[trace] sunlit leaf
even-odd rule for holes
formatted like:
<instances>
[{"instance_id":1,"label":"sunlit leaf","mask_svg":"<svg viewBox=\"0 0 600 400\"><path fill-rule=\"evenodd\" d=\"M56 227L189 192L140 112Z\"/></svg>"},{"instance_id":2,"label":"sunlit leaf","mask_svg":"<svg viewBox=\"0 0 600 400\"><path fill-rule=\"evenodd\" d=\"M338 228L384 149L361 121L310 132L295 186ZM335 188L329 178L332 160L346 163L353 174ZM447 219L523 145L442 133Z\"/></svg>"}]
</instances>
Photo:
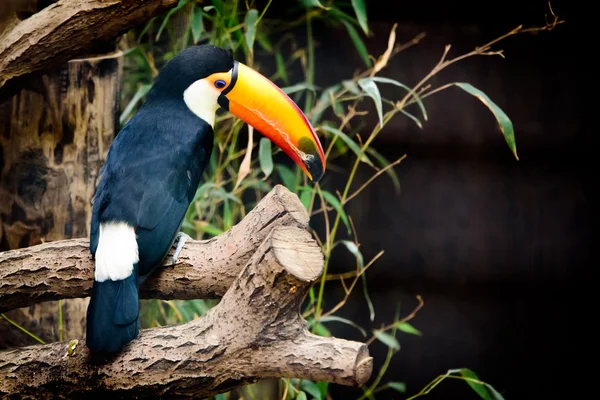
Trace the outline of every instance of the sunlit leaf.
<instances>
[{"instance_id":1,"label":"sunlit leaf","mask_svg":"<svg viewBox=\"0 0 600 400\"><path fill-rule=\"evenodd\" d=\"M351 2L354 10L357 17L358 22L365 34L368 34L368 29L366 9L365 5L364 0L352 0Z\"/></svg>"},{"instance_id":2,"label":"sunlit leaf","mask_svg":"<svg viewBox=\"0 0 600 400\"><path fill-rule=\"evenodd\" d=\"M361 154L361 150L358 144L349 137L343 132L338 129L332 127L327 125L323 125L319 127L321 129L333 134L333 135L337 136L359 157L361 161L369 165L374 167L372 162L365 153Z\"/></svg>"},{"instance_id":3,"label":"sunlit leaf","mask_svg":"<svg viewBox=\"0 0 600 400\"><path fill-rule=\"evenodd\" d=\"M400 349L400 345L396 338L393 336L383 331L377 330L374 331L374 336L380 341L387 346L395 350L399 350Z\"/></svg>"},{"instance_id":4,"label":"sunlit leaf","mask_svg":"<svg viewBox=\"0 0 600 400\"><path fill-rule=\"evenodd\" d=\"M191 26L192 36L194 43L198 42L201 36L203 29L203 13L201 7L195 6L191 14Z\"/></svg>"},{"instance_id":5,"label":"sunlit leaf","mask_svg":"<svg viewBox=\"0 0 600 400\"><path fill-rule=\"evenodd\" d=\"M253 135L254 129L252 125L248 125L248 141L247 145L246 152L238 170L238 174L234 188L238 187L246 176L250 173L251 167L251 154L253 146Z\"/></svg>"},{"instance_id":6,"label":"sunlit leaf","mask_svg":"<svg viewBox=\"0 0 600 400\"><path fill-rule=\"evenodd\" d=\"M342 20L342 24L344 24L353 43L359 55L367 67L372 67L372 61L369 56L367 49L363 41L360 37L358 33L350 23L346 21Z\"/></svg>"},{"instance_id":7,"label":"sunlit leaf","mask_svg":"<svg viewBox=\"0 0 600 400\"><path fill-rule=\"evenodd\" d=\"M273 169L273 162L272 155L271 142L267 137L262 137L259 143L259 160L260 166L266 178L272 173Z\"/></svg>"},{"instance_id":8,"label":"sunlit leaf","mask_svg":"<svg viewBox=\"0 0 600 400\"><path fill-rule=\"evenodd\" d=\"M380 123L380 127L383 127L383 109L381 96L378 88L376 84L372 78L363 78L359 79L358 83L367 95L373 99L376 108Z\"/></svg>"},{"instance_id":9,"label":"sunlit leaf","mask_svg":"<svg viewBox=\"0 0 600 400\"><path fill-rule=\"evenodd\" d=\"M403 332L410 334L421 336L423 334L422 333L407 322L398 322L394 324L394 327Z\"/></svg>"},{"instance_id":10,"label":"sunlit leaf","mask_svg":"<svg viewBox=\"0 0 600 400\"><path fill-rule=\"evenodd\" d=\"M245 38L246 44L249 50L252 51L256 34L258 15L259 15L258 10L254 9L250 9L246 14L244 25L245 31Z\"/></svg>"},{"instance_id":11,"label":"sunlit leaf","mask_svg":"<svg viewBox=\"0 0 600 400\"><path fill-rule=\"evenodd\" d=\"M377 76L369 78L376 82L385 83L391 84L402 88L406 90L407 92L411 92L411 88L395 80L389 78L383 77L378 77ZM427 122L428 118L424 104L420 96L412 91L411 96L419 107L421 111L424 120Z\"/></svg>"},{"instance_id":12,"label":"sunlit leaf","mask_svg":"<svg viewBox=\"0 0 600 400\"><path fill-rule=\"evenodd\" d=\"M388 382L386 385L391 388L399 392L404 393L406 392L406 387L405 383L401 382Z\"/></svg>"},{"instance_id":13,"label":"sunlit leaf","mask_svg":"<svg viewBox=\"0 0 600 400\"><path fill-rule=\"evenodd\" d=\"M460 82L454 82L453 84L479 99L482 103L488 107L498 121L500 128L509 147L517 160L519 159L517 154L515 137L513 125L510 119L501 108L496 105L486 94L468 83Z\"/></svg>"},{"instance_id":14,"label":"sunlit leaf","mask_svg":"<svg viewBox=\"0 0 600 400\"><path fill-rule=\"evenodd\" d=\"M351 229L348 217L344 210L342 205L337 197L331 193L325 190L321 191L326 202L333 206L335 210L339 213L341 218L345 225L349 234L351 233Z\"/></svg>"}]
</instances>

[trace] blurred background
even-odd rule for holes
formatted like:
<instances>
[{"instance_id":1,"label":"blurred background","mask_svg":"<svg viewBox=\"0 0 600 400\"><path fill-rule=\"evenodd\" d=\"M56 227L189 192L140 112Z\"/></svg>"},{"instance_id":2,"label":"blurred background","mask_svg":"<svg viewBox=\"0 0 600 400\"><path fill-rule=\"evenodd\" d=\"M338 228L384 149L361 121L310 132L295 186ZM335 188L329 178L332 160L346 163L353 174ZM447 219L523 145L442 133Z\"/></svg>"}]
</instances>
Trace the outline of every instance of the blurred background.
<instances>
[{"instance_id":1,"label":"blurred background","mask_svg":"<svg viewBox=\"0 0 600 400\"><path fill-rule=\"evenodd\" d=\"M337 240L355 240L346 230L349 215L356 233L360 251L337 245L327 255L330 275L353 272L359 252L365 263L384 251L366 273L368 296L359 283L335 315L370 332L393 323L398 307L403 318L423 300L423 304L404 330L395 334L396 342L375 339L368 347L375 360L373 380L384 367L381 383L396 382L373 395L378 399L407 399L450 369L468 368L508 399L578 398L590 371L579 360L591 354L592 338L585 325L592 316L575 317L591 302L592 239L592 131L584 116L583 88L591 79L581 69L584 53L576 48L582 38L581 3L556 0L550 6L564 23L548 30L510 36L493 47L506 56L474 56L447 67L428 82L435 88L450 82L467 82L486 94L508 115L514 127L519 161L511 152L493 114L476 98L454 86L423 99L428 117L425 122L414 103L406 109L421 122L400 114L388 121L373 142L370 154L382 167L406 154L404 160L377 178L345 205L342 219L336 191L343 192L350 179L352 192L375 174L365 162L352 172L357 156L345 139L332 146L330 165L318 191L307 185L296 168L281 154L255 139L251 172L236 185L247 140L247 130L224 115L221 140L240 152L225 163L215 159L206 177L211 185L202 187L183 227L198 239L214 236L232 227L274 184L281 183L297 193L312 214L311 227L322 242L336 217L341 219ZM243 2L189 1L127 33L117 46L126 53L119 110L121 126L141 104L160 66L185 46L207 42L232 48L237 58L251 64L284 88L299 103L315 124L326 148L334 139L329 121L338 126L354 100L360 99L360 113L341 129L360 148L379 121L374 102L356 86L357 75L369 68L386 49L394 23L397 45L418 41L395 55L378 75L412 87L434 68L449 43L449 58L469 52L519 26L543 26L553 18L546 0L507 0L499 3L431 0L409 2L366 0L367 34L355 16L355 1L257 1L247 7ZM163 302L145 301L146 326L163 325L197 317L217 302ZM424 399L476 399L481 397L462 380L446 379ZM331 310L346 294L338 279L330 279L320 300L307 299L308 320L314 322L314 310ZM319 333L365 342L366 338L353 325L337 322L319 325ZM335 400L361 397L363 389L328 385L329 395ZM345 80L346 89L333 104L323 106L323 92ZM378 84L382 98L398 101L407 93L397 86ZM1 251L9 248L7 228L15 219L12 207L1 210L4 233ZM248 8L256 9L254 47L248 45ZM324 205L329 207L327 222L319 208ZM392 345L401 347L386 361ZM271 156L276 166L265 173ZM323 9L333 5L339 14Z\"/></svg>"}]
</instances>

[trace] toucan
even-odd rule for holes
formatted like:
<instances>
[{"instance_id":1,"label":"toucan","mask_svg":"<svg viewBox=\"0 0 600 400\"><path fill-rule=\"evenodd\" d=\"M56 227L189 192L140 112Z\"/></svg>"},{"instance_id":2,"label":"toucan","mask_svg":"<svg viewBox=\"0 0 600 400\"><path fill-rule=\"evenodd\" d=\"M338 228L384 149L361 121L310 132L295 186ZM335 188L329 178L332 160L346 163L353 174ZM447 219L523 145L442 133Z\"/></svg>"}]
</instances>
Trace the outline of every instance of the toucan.
<instances>
[{"instance_id":1,"label":"toucan","mask_svg":"<svg viewBox=\"0 0 600 400\"><path fill-rule=\"evenodd\" d=\"M187 236L180 232L181 224L198 188L213 149L215 116L219 108L227 110L268 138L288 155L304 172L312 183L319 181L324 174L326 163L322 145L305 115L294 102L275 84L257 71L234 59L232 51L207 44L192 46L180 52L162 67L141 107L116 135L111 145L94 194L90 227L90 249L94 262L94 280L87 311L86 332L86 346L94 353L115 353L135 339L139 333L139 285L162 266L171 248L175 246L174 263Z\"/></svg>"}]
</instances>

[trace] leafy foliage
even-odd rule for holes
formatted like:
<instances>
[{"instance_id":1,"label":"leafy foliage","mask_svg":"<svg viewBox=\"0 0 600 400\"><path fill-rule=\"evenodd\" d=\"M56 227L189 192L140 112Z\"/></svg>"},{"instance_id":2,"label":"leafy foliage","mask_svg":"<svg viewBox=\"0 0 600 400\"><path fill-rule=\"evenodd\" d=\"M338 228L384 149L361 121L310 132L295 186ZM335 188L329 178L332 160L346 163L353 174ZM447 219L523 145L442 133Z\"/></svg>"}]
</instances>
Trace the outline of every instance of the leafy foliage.
<instances>
[{"instance_id":1,"label":"leafy foliage","mask_svg":"<svg viewBox=\"0 0 600 400\"><path fill-rule=\"evenodd\" d=\"M123 48L127 55L121 123L126 122L143 101L160 67L177 53L193 43L204 42L231 49L236 58L260 70L257 59L275 67L269 77L297 102L304 100L303 109L323 142L329 167L342 157L355 157L342 193L332 193L319 185L311 185L299 168L276 156L281 152L265 138L254 141L254 131L227 113L219 113L216 123L214 153L183 224L184 232L198 239L209 238L224 232L240 221L275 184L280 183L298 195L311 216L323 214L327 229L323 238L314 233L325 255L325 269L321 280L312 288L303 314L313 332L320 335L331 335L326 325L337 323L350 325L367 338L367 331L352 321L333 315L343 306L360 279L372 321L376 312L369 298L366 272L384 252L368 260L363 259L357 234L344 206L384 172L399 191L400 183L394 169L405 156L391 162L380 155L372 145L382 128L396 116L409 118L421 129L428 119L424 98L454 85L479 99L494 115L510 149L516 157L514 129L508 116L486 95L468 83L454 82L433 89L425 84L445 66L472 56L502 54L490 51L491 45L508 36L519 33L518 29L467 54L446 61L449 45L439 64L424 74L423 80L412 87L380 74L393 56L408 46L396 46L395 27L391 31L386 52L377 58L370 55L362 37L370 34L365 1L301 0L290 6L286 14L271 19L267 13L271 1L261 10L256 9L253 1L202 1L180 0L177 6L161 17L154 18L144 28L127 33ZM312 27L316 20L325 21L331 28L344 30L363 63L364 72L326 88L314 87L314 76L316 67ZM387 357L369 386L364 388L361 398L373 399L375 394L385 390L405 393L408 388L401 382L381 383L393 355L401 349L397 333L421 336L422 332L409 323L423 304L419 296L419 306L402 320L397 315L389 325L373 330L368 345L377 342L389 348ZM182 301L164 301L150 300L143 303L142 316L145 327L185 322L200 316L217 303L202 300ZM328 383L283 378L280 384L282 399L326 399L328 392ZM483 399L501 399L500 394L468 369L448 371L414 397L425 394L446 378L463 378ZM356 269L336 277L327 272L333 249L339 245L356 258ZM351 122L359 118L370 104L375 104L378 122L362 140L350 130ZM322 303L326 286L332 280L341 281L347 295L327 311ZM351 192L359 164L365 164L373 169L373 176ZM380 85L394 85L406 93L399 99L382 98ZM290 29L306 27L306 47L300 47ZM302 80L289 75L294 66L303 72ZM213 397L220 400L230 398L231 392ZM345 237L338 231L343 223ZM410 43L417 44L418 36Z\"/></svg>"}]
</instances>

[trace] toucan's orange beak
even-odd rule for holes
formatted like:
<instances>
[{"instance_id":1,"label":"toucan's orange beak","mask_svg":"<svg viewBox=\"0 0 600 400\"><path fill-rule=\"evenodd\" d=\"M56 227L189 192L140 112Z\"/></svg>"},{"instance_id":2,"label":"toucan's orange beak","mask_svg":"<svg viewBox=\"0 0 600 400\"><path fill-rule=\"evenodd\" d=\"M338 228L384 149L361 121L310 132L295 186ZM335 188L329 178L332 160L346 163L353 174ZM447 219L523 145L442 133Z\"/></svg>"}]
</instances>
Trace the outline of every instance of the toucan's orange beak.
<instances>
[{"instance_id":1,"label":"toucan's orange beak","mask_svg":"<svg viewBox=\"0 0 600 400\"><path fill-rule=\"evenodd\" d=\"M300 166L313 183L319 181L324 173L326 165L325 157L322 146L309 121L296 104L278 87L268 79L256 71L241 63L235 61L232 73L231 82L219 97L219 105L224 108L253 127L268 138L279 147Z\"/></svg>"}]
</instances>

